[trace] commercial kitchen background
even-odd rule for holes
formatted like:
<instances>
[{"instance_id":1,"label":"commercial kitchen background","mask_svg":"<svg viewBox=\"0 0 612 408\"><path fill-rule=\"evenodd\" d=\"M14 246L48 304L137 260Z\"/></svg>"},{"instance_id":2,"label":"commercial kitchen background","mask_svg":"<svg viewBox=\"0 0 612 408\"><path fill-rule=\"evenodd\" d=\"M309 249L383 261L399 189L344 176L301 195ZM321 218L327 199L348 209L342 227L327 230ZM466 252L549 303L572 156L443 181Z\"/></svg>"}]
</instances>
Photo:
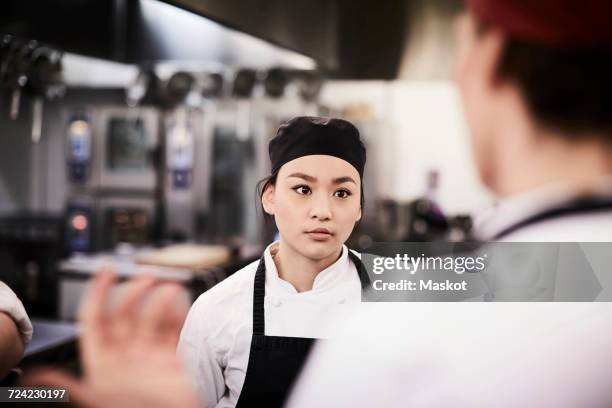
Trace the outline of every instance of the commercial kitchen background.
<instances>
[{"instance_id":1,"label":"commercial kitchen background","mask_svg":"<svg viewBox=\"0 0 612 408\"><path fill-rule=\"evenodd\" d=\"M460 9L460 2L448 0L370 1L323 0L213 1L209 0L11 1L5 2L0 24L2 39L2 96L0 106L0 278L13 286L38 326L39 342L29 352L32 359L74 339L73 319L86 282L98 266L113 264L123 278L146 272L185 283L194 297L253 259L274 236L273 228L263 222L255 196L255 184L268 173L267 144L281 121L297 115L342 116L357 124L368 147L365 217L349 242L358 250L373 241L461 237L469 228L470 221L494 200L478 181L452 72L454 18Z\"/></svg>"}]
</instances>

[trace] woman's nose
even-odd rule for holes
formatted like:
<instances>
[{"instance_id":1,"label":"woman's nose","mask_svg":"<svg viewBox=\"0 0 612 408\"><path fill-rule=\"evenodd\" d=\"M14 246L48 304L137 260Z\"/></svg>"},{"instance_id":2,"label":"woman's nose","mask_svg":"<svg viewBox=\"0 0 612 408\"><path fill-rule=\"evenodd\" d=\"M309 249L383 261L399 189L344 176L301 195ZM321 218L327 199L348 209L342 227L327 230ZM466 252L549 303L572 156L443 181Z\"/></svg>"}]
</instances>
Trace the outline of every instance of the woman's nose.
<instances>
[{"instance_id":1,"label":"woman's nose","mask_svg":"<svg viewBox=\"0 0 612 408\"><path fill-rule=\"evenodd\" d=\"M310 211L311 218L316 218L320 220L327 220L332 218L331 203L329 197L322 194L317 196L313 197L312 204Z\"/></svg>"}]
</instances>

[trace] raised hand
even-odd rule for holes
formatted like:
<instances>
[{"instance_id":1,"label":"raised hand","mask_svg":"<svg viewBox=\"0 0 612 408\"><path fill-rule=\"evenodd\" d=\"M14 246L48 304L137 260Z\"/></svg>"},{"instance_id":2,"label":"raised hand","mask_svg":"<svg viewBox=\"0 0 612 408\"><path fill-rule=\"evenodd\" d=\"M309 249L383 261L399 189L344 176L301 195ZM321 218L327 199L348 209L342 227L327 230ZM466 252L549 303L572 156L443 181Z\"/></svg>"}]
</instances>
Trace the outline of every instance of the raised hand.
<instances>
[{"instance_id":1,"label":"raised hand","mask_svg":"<svg viewBox=\"0 0 612 408\"><path fill-rule=\"evenodd\" d=\"M83 406L92 408L145 406L149 408L198 407L197 393L176 354L178 338L188 307L188 303L180 285L167 283L157 285L151 277L138 277L128 283L128 287L115 307L110 306L109 293L116 279L111 271L103 271L96 276L79 312L81 326L80 353L84 378L77 379L62 371L51 369L39 369L26 377L25 382L30 385L39 385L68 388L71 401Z\"/></svg>"}]
</instances>

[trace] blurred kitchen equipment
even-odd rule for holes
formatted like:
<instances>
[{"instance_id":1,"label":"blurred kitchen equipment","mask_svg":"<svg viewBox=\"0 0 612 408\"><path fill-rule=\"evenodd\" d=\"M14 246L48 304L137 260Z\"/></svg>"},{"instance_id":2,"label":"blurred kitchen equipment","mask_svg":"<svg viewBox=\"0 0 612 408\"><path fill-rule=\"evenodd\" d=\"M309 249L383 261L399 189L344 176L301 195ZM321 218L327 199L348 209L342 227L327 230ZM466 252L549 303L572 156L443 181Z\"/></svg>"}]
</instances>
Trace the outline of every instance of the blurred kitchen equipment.
<instances>
[{"instance_id":1,"label":"blurred kitchen equipment","mask_svg":"<svg viewBox=\"0 0 612 408\"><path fill-rule=\"evenodd\" d=\"M244 68L237 71L234 78L233 85L233 95L238 98L247 98L251 97L254 88L257 81L257 74L255 70L249 69Z\"/></svg>"},{"instance_id":2,"label":"blurred kitchen equipment","mask_svg":"<svg viewBox=\"0 0 612 408\"><path fill-rule=\"evenodd\" d=\"M61 52L48 47L41 46L33 50L30 57L31 61L28 68L28 80L26 89L33 98L32 107L32 130L31 135L33 143L39 143L42 134L43 114L43 103L44 99L50 100L61 97L65 94L66 86L63 80L62 73Z\"/></svg>"},{"instance_id":3,"label":"blurred kitchen equipment","mask_svg":"<svg viewBox=\"0 0 612 408\"><path fill-rule=\"evenodd\" d=\"M229 248L225 246L218 246L187 244L178 244L169 246L159 249L150 251L137 256L136 261L138 264L190 269L197 269L208 268L224 264L230 260L231 252Z\"/></svg>"},{"instance_id":4,"label":"blurred kitchen equipment","mask_svg":"<svg viewBox=\"0 0 612 408\"><path fill-rule=\"evenodd\" d=\"M301 98L308 103L312 103L317 100L321 91L323 84L323 78L319 72L309 70L307 71L297 71L292 74L298 87Z\"/></svg>"},{"instance_id":5,"label":"blurred kitchen equipment","mask_svg":"<svg viewBox=\"0 0 612 408\"><path fill-rule=\"evenodd\" d=\"M67 204L65 224L65 238L66 251L68 254L77 253L85 253L93 250L93 245L94 236L93 231L95 226L93 210L93 203L82 200L78 201L73 198L72 201Z\"/></svg>"},{"instance_id":6,"label":"blurred kitchen equipment","mask_svg":"<svg viewBox=\"0 0 612 408\"><path fill-rule=\"evenodd\" d=\"M194 89L195 79L192 74L182 71L177 71L169 79L166 85L165 94L166 101L171 108L182 103L186 100L188 96Z\"/></svg>"},{"instance_id":7,"label":"blurred kitchen equipment","mask_svg":"<svg viewBox=\"0 0 612 408\"><path fill-rule=\"evenodd\" d=\"M92 175L88 187L95 189L107 189L129 191L153 192L158 187L158 177L156 167L156 154L159 150L158 111L153 108L96 107L91 109L92 113L93 150Z\"/></svg>"},{"instance_id":8,"label":"blurred kitchen equipment","mask_svg":"<svg viewBox=\"0 0 612 408\"><path fill-rule=\"evenodd\" d=\"M173 89L174 96L171 103L162 113L163 147L159 170L161 177L163 216L163 231L166 237L174 240L181 241L195 238L196 198L197 188L194 184L194 169L197 159L205 159L197 154L201 151L201 147L195 143L202 143L202 117L204 113L203 109L191 107L192 99L202 100L200 89L196 87L195 77L190 74L178 72L171 76L167 86L169 92ZM208 172L199 172L198 174L208 178ZM198 180L204 184L207 180ZM200 140L195 139L200 136Z\"/></svg>"},{"instance_id":9,"label":"blurred kitchen equipment","mask_svg":"<svg viewBox=\"0 0 612 408\"><path fill-rule=\"evenodd\" d=\"M436 170L430 170L426 176L426 190L424 196L409 203L408 208L410 220L408 226L408 230L403 240L412 242L443 241L448 241L457 242L466 240L470 235L472 226L471 217L467 215L459 215L449 216L445 214L438 202L437 194L439 186L439 172Z\"/></svg>"},{"instance_id":10,"label":"blurred kitchen equipment","mask_svg":"<svg viewBox=\"0 0 612 408\"><path fill-rule=\"evenodd\" d=\"M128 107L135 107L139 105L149 105L158 106L162 105L163 98L161 84L154 67L148 64L144 64L140 69L135 79L126 89L126 103Z\"/></svg>"},{"instance_id":11,"label":"blurred kitchen equipment","mask_svg":"<svg viewBox=\"0 0 612 408\"><path fill-rule=\"evenodd\" d=\"M128 243L139 246L144 246L155 240L157 224L160 212L155 199L146 196L134 197L117 195L111 196L100 196L96 192L88 193L83 192L80 195L72 195L67 204L65 229L67 250L68 254L77 253L91 253L101 250L111 249L122 243Z\"/></svg>"},{"instance_id":12,"label":"blurred kitchen equipment","mask_svg":"<svg viewBox=\"0 0 612 408\"><path fill-rule=\"evenodd\" d=\"M7 53L5 53L0 75L2 80L2 85L11 89L10 118L15 121L18 118L20 109L22 90L28 84L28 75L29 65L31 62L30 55L38 46L37 41L26 41L26 42L9 37L5 37Z\"/></svg>"},{"instance_id":13,"label":"blurred kitchen equipment","mask_svg":"<svg viewBox=\"0 0 612 408\"><path fill-rule=\"evenodd\" d=\"M67 174L69 182L77 184L82 184L86 182L90 174L92 155L92 128L91 121L88 115L84 112L77 111L72 114L68 122L67 165L68 169Z\"/></svg>"},{"instance_id":14,"label":"blurred kitchen equipment","mask_svg":"<svg viewBox=\"0 0 612 408\"><path fill-rule=\"evenodd\" d=\"M224 83L224 79L222 73L212 73L205 75L201 86L201 90L203 97L212 99L215 98L219 98L222 94Z\"/></svg>"},{"instance_id":15,"label":"blurred kitchen equipment","mask_svg":"<svg viewBox=\"0 0 612 408\"><path fill-rule=\"evenodd\" d=\"M77 254L59 263L59 280L58 285L60 294L59 315L62 320L72 320L76 318L76 311L90 279L101 267L112 267L121 282L138 275L147 274L161 280L173 281L187 287L193 301L203 292L218 283L237 270L258 259L261 253L261 248L248 248L244 251L234 251L225 246L211 246L191 244L173 245L161 249L147 248L120 247L115 251L107 251L89 255Z\"/></svg>"},{"instance_id":16,"label":"blurred kitchen equipment","mask_svg":"<svg viewBox=\"0 0 612 408\"><path fill-rule=\"evenodd\" d=\"M160 177L157 164L158 160L159 144L158 124L159 116L156 109L148 107L127 108L116 106L92 106L72 109L67 112L67 162L70 186L67 202L66 244L69 252L89 252L112 248L120 242L129 242L139 245L144 245L154 239L159 231L160 215Z\"/></svg>"},{"instance_id":17,"label":"blurred kitchen equipment","mask_svg":"<svg viewBox=\"0 0 612 408\"><path fill-rule=\"evenodd\" d=\"M31 316L46 317L55 317L57 297L56 282L57 277L56 264L64 254L63 241L63 218L61 214L24 212L5 215L0 218L0 279L13 288L22 301Z\"/></svg>"},{"instance_id":18,"label":"blurred kitchen equipment","mask_svg":"<svg viewBox=\"0 0 612 408\"><path fill-rule=\"evenodd\" d=\"M283 96L286 87L289 82L289 77L287 73L284 69L276 67L278 68L273 68L267 71L264 82L264 89L267 95L273 98L279 98Z\"/></svg>"},{"instance_id":19,"label":"blurred kitchen equipment","mask_svg":"<svg viewBox=\"0 0 612 408\"><path fill-rule=\"evenodd\" d=\"M27 92L32 98L32 120L31 137L33 142L37 143L42 135L43 111L43 99L53 99L63 96L65 92L65 86L62 76L62 52L33 40L17 39L10 35L4 35L0 43L0 86L11 89L11 95L9 117L17 121L22 101L22 92Z\"/></svg>"},{"instance_id":20,"label":"blurred kitchen equipment","mask_svg":"<svg viewBox=\"0 0 612 408\"><path fill-rule=\"evenodd\" d=\"M166 134L166 165L170 180L170 190L182 190L187 189L191 186L192 182L194 155L194 136L187 109L183 107L175 109L172 116L167 119Z\"/></svg>"},{"instance_id":21,"label":"blurred kitchen equipment","mask_svg":"<svg viewBox=\"0 0 612 408\"><path fill-rule=\"evenodd\" d=\"M149 229L151 224L150 216L144 208L132 208L121 206L122 207L108 208L106 211L106 224L110 226L106 239L109 247L113 247L122 243L129 243L137 245L144 245L148 243L150 239Z\"/></svg>"}]
</instances>

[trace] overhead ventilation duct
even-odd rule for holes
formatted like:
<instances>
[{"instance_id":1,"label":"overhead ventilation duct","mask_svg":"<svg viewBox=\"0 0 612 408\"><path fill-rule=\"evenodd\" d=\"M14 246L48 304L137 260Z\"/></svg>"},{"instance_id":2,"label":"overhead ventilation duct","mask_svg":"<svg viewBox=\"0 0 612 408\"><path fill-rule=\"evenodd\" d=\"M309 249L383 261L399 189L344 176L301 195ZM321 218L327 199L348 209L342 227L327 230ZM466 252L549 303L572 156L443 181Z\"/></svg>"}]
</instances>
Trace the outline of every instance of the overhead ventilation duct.
<instances>
[{"instance_id":1,"label":"overhead ventilation duct","mask_svg":"<svg viewBox=\"0 0 612 408\"><path fill-rule=\"evenodd\" d=\"M34 39L51 45L67 52L121 63L141 66L165 61L204 62L238 66L251 66L258 69L268 69L275 66L285 66L298 69L314 69L317 65L315 60L303 54L253 36L221 24L213 19L202 16L159 0L56 0L50 1L28 0L5 0L0 18L0 34L10 34L18 38Z\"/></svg>"},{"instance_id":2,"label":"overhead ventilation duct","mask_svg":"<svg viewBox=\"0 0 612 408\"><path fill-rule=\"evenodd\" d=\"M407 29L404 47L401 53L401 59L397 76L402 79L417 80L429 80L450 79L452 74L452 68L456 45L455 32L456 18L462 8L461 2L457 0L410 0L408 5L406 25Z\"/></svg>"},{"instance_id":3,"label":"overhead ventilation duct","mask_svg":"<svg viewBox=\"0 0 612 408\"><path fill-rule=\"evenodd\" d=\"M303 70L319 69L326 77L342 79L435 79L448 78L454 49L453 21L462 6L461 0L387 0L376 2L369 0L57 0L50 1L29 0L5 0L0 18L0 32L47 43L67 52L138 66L175 62L204 62L227 66L244 66L259 70L268 70L274 67Z\"/></svg>"},{"instance_id":4,"label":"overhead ventilation duct","mask_svg":"<svg viewBox=\"0 0 612 408\"><path fill-rule=\"evenodd\" d=\"M332 73L334 77L341 79L392 79L397 77L399 65L405 40L407 25L406 27L407 0L386 0L377 2L369 0L338 0L339 5L337 30L338 34L338 52L339 66L337 70Z\"/></svg>"}]
</instances>

